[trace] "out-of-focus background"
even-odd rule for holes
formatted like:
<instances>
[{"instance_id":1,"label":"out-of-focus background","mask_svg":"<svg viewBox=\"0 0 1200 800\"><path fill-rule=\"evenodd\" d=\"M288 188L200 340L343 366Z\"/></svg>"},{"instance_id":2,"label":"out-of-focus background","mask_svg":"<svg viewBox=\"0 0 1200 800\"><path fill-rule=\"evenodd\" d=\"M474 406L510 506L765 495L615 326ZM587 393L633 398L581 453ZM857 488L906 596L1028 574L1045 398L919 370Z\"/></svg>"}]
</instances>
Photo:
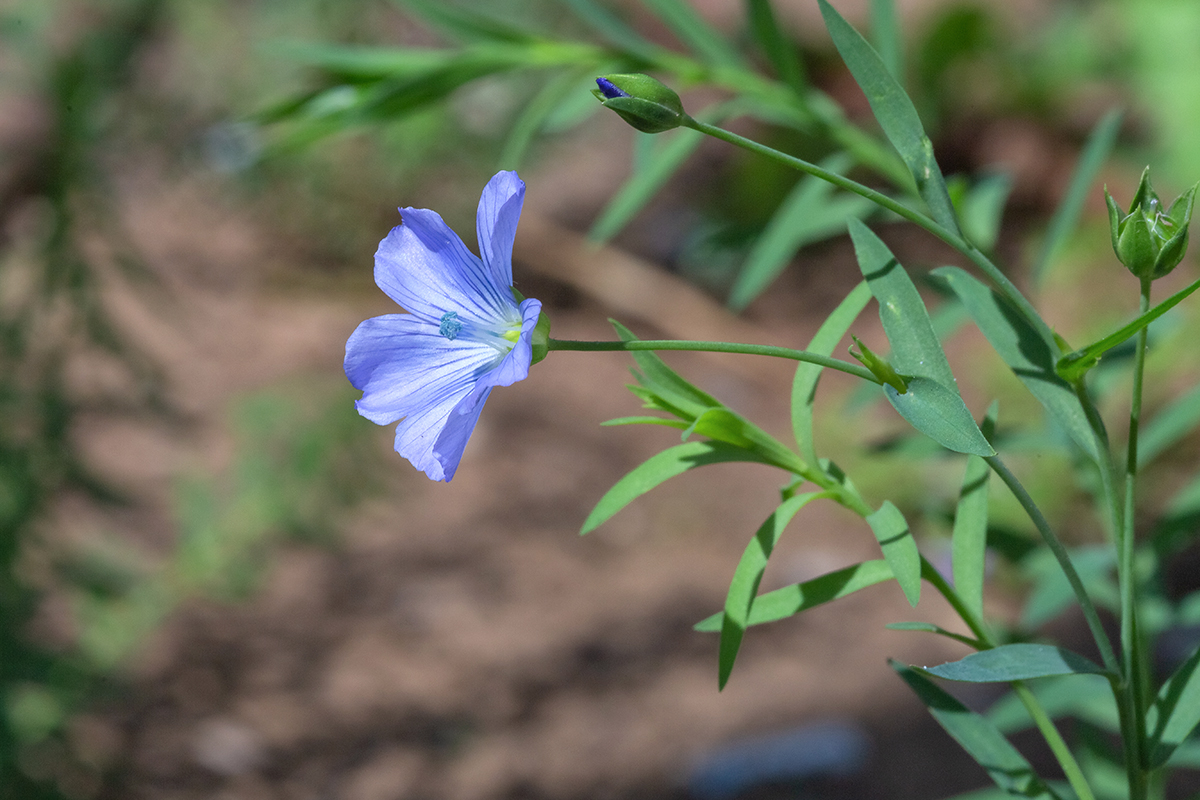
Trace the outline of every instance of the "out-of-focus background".
<instances>
[{"instance_id":1,"label":"out-of-focus background","mask_svg":"<svg viewBox=\"0 0 1200 800\"><path fill-rule=\"evenodd\" d=\"M391 451L391 432L359 419L341 369L344 341L361 319L396 310L372 282L372 251L406 204L437 209L470 245L478 192L497 168L517 165L529 188L513 267L519 290L544 301L558 338L611 339L610 316L646 335L802 345L859 277L847 243L829 233L801 251L771 283L729 304L742 264L797 177L717 142L702 143L637 213L613 223L613 202L649 145L587 95L588 74L523 136L512 138L544 78L517 69L458 82L441 96L322 126L322 113L344 101L313 65L320 44L451 47L425 4L368 0L4 0L0 8L0 644L0 798L304 800L818 797L940 798L986 784L885 665L887 656L923 665L961 654L950 641L883 628L907 618L951 624L934 597L912 611L890 582L797 618L750 632L729 687L717 693L715 639L690 627L720 607L737 557L779 492L779 477L766 467L712 466L669 482L584 539L575 534L591 506L624 472L678 439L670 429L600 428L601 421L637 413L624 354L554 353L521 384L494 392L452 484L432 484ZM1189 0L1062 2L900 1L906 75L947 174L1003 169L1011 178L1010 204L995 244L1020 280L1090 130L1112 106L1125 108L1117 152L1100 176L1127 199L1145 162L1172 194L1200 177L1200 7ZM831 375L823 384L818 436L870 498L895 497L920 524L926 553L944 552L960 462L930 458L888 409ZM1054 325L1083 339L1082 316L1120 321L1135 307L1136 285L1112 260L1099 192L1091 192L1079 236L1058 257L1040 292ZM789 365L683 353L669 363L780 438L789 436ZM763 585L768 590L876 556L874 540L854 517L813 505L777 551ZM798 49L808 79L871 131L868 108L828 42L814 1L779 0L775 13ZM587 36L566 2L512 0L455 4L523 29ZM1030 402L966 330L948 345L960 379L1032 415ZM1100 536L1061 485L1062 464L1049 457L1021 465L1076 544ZM685 50L662 19L634 0L604 6L654 44ZM693 9L738 47L747 40L742 2L694 0ZM921 271L949 257L931 239L883 226L900 259ZM993 610L1010 615L1029 575L999 570ZM799 153L816 147L787 128L743 122L741 129ZM767 740L791 766L739 763L739 746ZM1181 316L1167 353L1184 353L1189 318ZM871 312L854 327L867 342L881 340ZM1023 536L1019 517L998 497L996 515ZM690 108L720 95L702 87L685 98ZM867 2L837 4L864 25ZM1071 614L1052 621L1070 636Z\"/></svg>"}]
</instances>

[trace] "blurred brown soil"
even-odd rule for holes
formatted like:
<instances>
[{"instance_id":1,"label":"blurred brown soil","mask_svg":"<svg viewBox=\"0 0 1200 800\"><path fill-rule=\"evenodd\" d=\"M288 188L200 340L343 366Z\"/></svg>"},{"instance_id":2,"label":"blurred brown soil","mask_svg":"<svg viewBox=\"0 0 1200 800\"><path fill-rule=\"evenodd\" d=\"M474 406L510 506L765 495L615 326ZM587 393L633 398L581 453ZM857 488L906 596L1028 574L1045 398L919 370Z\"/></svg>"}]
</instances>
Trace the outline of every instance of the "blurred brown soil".
<instances>
[{"instance_id":1,"label":"blurred brown soil","mask_svg":"<svg viewBox=\"0 0 1200 800\"><path fill-rule=\"evenodd\" d=\"M691 631L692 624L718 609L741 550L777 498L780 476L763 466L713 466L667 483L584 539L576 534L591 505L627 470L679 438L671 429L600 428L605 419L638 413L638 402L624 390L631 360L620 354L555 353L518 385L494 392L452 484L431 483L390 450L392 430L376 432L387 491L347 515L334 547L289 545L273 559L260 592L244 605L192 600L170 618L129 665L130 694L87 723L118 769L104 796L162 800L592 798L685 797L685 771L704 751L742 737L837 718L868 730L875 747L864 773L826 788L826 797L936 798L985 782L982 772L946 758L957 752L886 665L887 656L922 665L956 656L959 650L932 636L883 630L886 622L918 618L953 627L949 612L929 591L915 612L889 583L794 619L750 632L729 687L716 691L716 637ZM170 550L172 482L189 469L221 470L232 456L225 411L238 394L282 382L339 382L344 340L361 319L395 309L369 282L370 263L333 281L292 262L299 257L220 195L220 184L197 178L169 182L149 164L123 180L120 205L137 245L164 285L162 295L113 289L121 324L165 369L172 401L190 423L183 428L144 420L86 420L80 439L93 464L138 495L137 509L94 516L68 503L60 513L78 527L120 530L159 555ZM801 345L857 277L844 248L829 247L788 275L739 322L678 280L616 249L589 250L561 223L560 195L593 179L552 165L526 176L530 190L514 269L523 292L546 300L558 338L609 339L606 316L617 315L644 335L720 337ZM804 510L773 559L763 590L802 580L879 554L864 524L827 503ZM791 368L785 364L680 353L669 362L771 431L787 437ZM847 386L834 378L824 386L824 402L837 403ZM865 423L887 430L890 412L879 408ZM862 334L876 334L866 314Z\"/></svg>"}]
</instances>

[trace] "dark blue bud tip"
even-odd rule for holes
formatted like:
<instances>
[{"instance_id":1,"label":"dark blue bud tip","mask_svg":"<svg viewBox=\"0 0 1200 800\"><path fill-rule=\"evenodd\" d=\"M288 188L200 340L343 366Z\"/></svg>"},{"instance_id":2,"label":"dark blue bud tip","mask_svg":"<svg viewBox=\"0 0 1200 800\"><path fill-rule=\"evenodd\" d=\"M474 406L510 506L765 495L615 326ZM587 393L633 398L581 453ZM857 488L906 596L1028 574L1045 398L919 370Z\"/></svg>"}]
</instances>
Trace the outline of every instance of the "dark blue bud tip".
<instances>
[{"instance_id":1,"label":"dark blue bud tip","mask_svg":"<svg viewBox=\"0 0 1200 800\"><path fill-rule=\"evenodd\" d=\"M630 95L623 91L610 81L603 77L597 77L596 82L600 91L607 99L612 99L622 97L629 97Z\"/></svg>"}]
</instances>

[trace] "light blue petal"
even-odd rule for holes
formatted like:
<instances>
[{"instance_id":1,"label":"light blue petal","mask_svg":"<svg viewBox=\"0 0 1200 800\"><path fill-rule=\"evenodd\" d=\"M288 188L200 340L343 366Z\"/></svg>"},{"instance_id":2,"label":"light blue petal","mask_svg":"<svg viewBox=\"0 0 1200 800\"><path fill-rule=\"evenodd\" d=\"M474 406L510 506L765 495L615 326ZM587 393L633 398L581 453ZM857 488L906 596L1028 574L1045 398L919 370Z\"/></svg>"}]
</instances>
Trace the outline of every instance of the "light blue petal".
<instances>
[{"instance_id":1,"label":"light blue petal","mask_svg":"<svg viewBox=\"0 0 1200 800\"><path fill-rule=\"evenodd\" d=\"M350 382L365 393L356 405L360 414L378 424L388 424L404 417L420 417L449 411L471 393L479 376L487 373L496 364L497 352L489 346L468 340L449 340L437 333L436 327L412 315L388 315L369 319L360 324L347 342L344 368Z\"/></svg>"},{"instance_id":2,"label":"light blue petal","mask_svg":"<svg viewBox=\"0 0 1200 800\"><path fill-rule=\"evenodd\" d=\"M498 287L512 287L512 253L514 240L523 204L525 185L514 171L500 171L490 180L483 190L477 212L477 233L480 255L494 282Z\"/></svg>"},{"instance_id":3,"label":"light blue petal","mask_svg":"<svg viewBox=\"0 0 1200 800\"><path fill-rule=\"evenodd\" d=\"M529 298L521 302L520 307L523 321L519 339L510 352L497 364L487 372L479 377L471 394L464 399L457 413L464 414L469 413L474 404L481 403L487 391L496 386L507 386L527 378L532 359L532 334L543 306L539 300Z\"/></svg>"},{"instance_id":4,"label":"light blue petal","mask_svg":"<svg viewBox=\"0 0 1200 800\"><path fill-rule=\"evenodd\" d=\"M426 209L403 208L403 224L393 228L380 244L375 256L375 279L380 288L408 312L430 321L439 320L443 314L453 311L466 320L487 325L511 317L516 307L508 286L497 287L481 261L467 249L460 238L448 227L437 213Z\"/></svg>"},{"instance_id":5,"label":"light blue petal","mask_svg":"<svg viewBox=\"0 0 1200 800\"><path fill-rule=\"evenodd\" d=\"M468 440L476 425L490 391L488 388L465 414L458 411L461 404L450 412L431 450L432 462L420 467L431 479L450 481L457 470ZM439 468L442 472L443 478L433 477Z\"/></svg>"}]
</instances>

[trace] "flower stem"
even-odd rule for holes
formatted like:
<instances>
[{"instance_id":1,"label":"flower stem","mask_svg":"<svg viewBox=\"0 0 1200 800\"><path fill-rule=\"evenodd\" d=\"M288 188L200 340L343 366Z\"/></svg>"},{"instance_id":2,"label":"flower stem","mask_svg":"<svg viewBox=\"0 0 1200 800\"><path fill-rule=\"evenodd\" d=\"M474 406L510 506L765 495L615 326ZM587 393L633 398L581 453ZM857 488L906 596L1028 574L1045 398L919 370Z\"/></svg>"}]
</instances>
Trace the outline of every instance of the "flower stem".
<instances>
[{"instance_id":1,"label":"flower stem","mask_svg":"<svg viewBox=\"0 0 1200 800\"><path fill-rule=\"evenodd\" d=\"M882 382L863 366L838 359L806 351L775 346L707 341L670 340L590 341L562 340L551 338L548 342L548 350L579 351L690 351L731 353L770 356L811 363L859 377L877 384Z\"/></svg>"},{"instance_id":2,"label":"flower stem","mask_svg":"<svg viewBox=\"0 0 1200 800\"><path fill-rule=\"evenodd\" d=\"M1053 333L1029 301L990 259L958 233L943 226L925 214L915 210L878 191L812 163L795 157L708 123L698 121L684 114L682 125L772 159L782 164L806 173L861 196L913 223L950 245L969 259L994 282L1000 290L1053 349L1057 349Z\"/></svg>"},{"instance_id":3,"label":"flower stem","mask_svg":"<svg viewBox=\"0 0 1200 800\"><path fill-rule=\"evenodd\" d=\"M1141 638L1136 613L1136 578L1134 570L1136 477L1138 466L1138 437L1143 391L1148 325L1137 333L1131 401L1130 422L1127 449L1123 516L1119 538L1118 576L1121 616L1121 645L1125 680L1122 688L1130 711L1131 729L1123 731L1131 800L1145 798L1147 784L1144 722L1145 678ZM1150 307L1151 279L1143 279L1141 283L1140 310L1144 314Z\"/></svg>"},{"instance_id":4,"label":"flower stem","mask_svg":"<svg viewBox=\"0 0 1200 800\"><path fill-rule=\"evenodd\" d=\"M1095 800L1095 796L1076 760L1039 700L1021 681L1012 681L1011 685L1016 695L1031 717L1059 764L1079 800ZM922 556L921 565L923 578L938 590L973 633L983 649L995 647L996 643L983 620L976 617L961 599L956 591L930 562Z\"/></svg>"},{"instance_id":5,"label":"flower stem","mask_svg":"<svg viewBox=\"0 0 1200 800\"><path fill-rule=\"evenodd\" d=\"M1087 592L1066 550L1025 488L998 456L984 457L991 468L1005 483L1026 512L1056 559L1079 602L1089 628L1099 650L1106 669L1114 675L1121 675L1121 669L1116 659L1109 639L1103 628L1096 609Z\"/></svg>"}]
</instances>

